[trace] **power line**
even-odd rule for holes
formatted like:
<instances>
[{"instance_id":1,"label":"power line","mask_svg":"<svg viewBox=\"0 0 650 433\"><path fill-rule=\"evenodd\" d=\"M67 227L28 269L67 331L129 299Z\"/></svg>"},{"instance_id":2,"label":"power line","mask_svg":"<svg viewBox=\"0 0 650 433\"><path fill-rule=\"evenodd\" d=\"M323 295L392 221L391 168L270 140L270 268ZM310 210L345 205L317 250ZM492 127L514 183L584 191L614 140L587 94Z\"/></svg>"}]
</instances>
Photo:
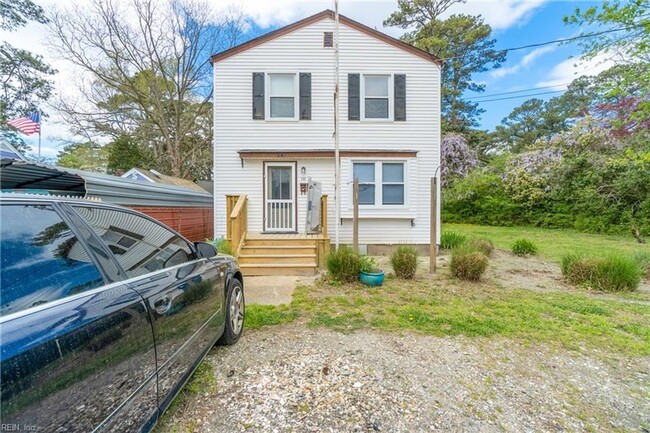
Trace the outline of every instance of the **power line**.
<instances>
[{"instance_id":1,"label":"power line","mask_svg":"<svg viewBox=\"0 0 650 433\"><path fill-rule=\"evenodd\" d=\"M552 91L542 92L531 94L514 96L502 98L499 98L483 100L475 101L479 103L498 101L514 99L530 97L535 96L565 92L565 90L558 90L556 91Z\"/></svg>"},{"instance_id":2,"label":"power line","mask_svg":"<svg viewBox=\"0 0 650 433\"><path fill-rule=\"evenodd\" d=\"M630 30L643 27L643 25L641 24L636 26L625 27L610 29L598 32L590 33L567 38L553 40L521 46L502 49L495 51L506 52L513 51L544 46L546 45L563 43L581 39L593 37L615 32ZM458 56L454 56L439 58L439 60L443 61L451 60L464 57L465 56L460 55ZM423 39L421 37L415 40Z\"/></svg>"},{"instance_id":3,"label":"power line","mask_svg":"<svg viewBox=\"0 0 650 433\"><path fill-rule=\"evenodd\" d=\"M488 98L496 96L506 95L525 92L536 90L551 88L570 85L572 83L565 83L561 84L536 87L524 89L520 90L497 93L490 94L477 96L472 98L473 100L480 99Z\"/></svg>"}]
</instances>

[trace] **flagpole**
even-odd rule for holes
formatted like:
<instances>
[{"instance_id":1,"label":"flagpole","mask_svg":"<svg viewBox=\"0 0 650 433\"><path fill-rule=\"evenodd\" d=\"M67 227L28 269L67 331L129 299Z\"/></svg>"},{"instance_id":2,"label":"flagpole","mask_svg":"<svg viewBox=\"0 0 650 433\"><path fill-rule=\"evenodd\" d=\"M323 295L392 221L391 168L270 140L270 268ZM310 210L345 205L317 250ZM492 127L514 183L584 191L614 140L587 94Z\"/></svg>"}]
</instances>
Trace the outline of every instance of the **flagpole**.
<instances>
[{"instance_id":1,"label":"flagpole","mask_svg":"<svg viewBox=\"0 0 650 433\"><path fill-rule=\"evenodd\" d=\"M39 126L39 130L38 149L38 158L37 162L40 163L41 161L41 130L42 128L41 115L40 111L37 111L38 115Z\"/></svg>"}]
</instances>

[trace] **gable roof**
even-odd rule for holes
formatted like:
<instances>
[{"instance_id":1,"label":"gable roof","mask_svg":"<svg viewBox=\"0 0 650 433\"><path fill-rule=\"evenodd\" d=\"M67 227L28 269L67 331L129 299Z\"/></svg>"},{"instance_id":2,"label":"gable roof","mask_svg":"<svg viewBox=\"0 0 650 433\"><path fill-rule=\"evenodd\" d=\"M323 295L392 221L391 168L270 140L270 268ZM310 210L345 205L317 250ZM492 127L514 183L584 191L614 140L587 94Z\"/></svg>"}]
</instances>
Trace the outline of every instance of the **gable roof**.
<instances>
[{"instance_id":1,"label":"gable roof","mask_svg":"<svg viewBox=\"0 0 650 433\"><path fill-rule=\"evenodd\" d=\"M270 32L239 45L219 53L214 54L210 58L211 63L215 63L240 53L314 23L326 18L335 19L335 12L328 9L321 12ZM442 60L424 50L415 47L400 40L387 35L379 31L339 14L339 22L349 27L422 58L440 65L442 64Z\"/></svg>"},{"instance_id":2,"label":"gable roof","mask_svg":"<svg viewBox=\"0 0 650 433\"><path fill-rule=\"evenodd\" d=\"M144 177L155 183L178 186L197 191L204 192L206 191L195 183L190 180L184 179L162 174L154 170L148 170L136 167L134 167L121 176L123 178L130 179L130 175L135 172L139 172Z\"/></svg>"}]
</instances>

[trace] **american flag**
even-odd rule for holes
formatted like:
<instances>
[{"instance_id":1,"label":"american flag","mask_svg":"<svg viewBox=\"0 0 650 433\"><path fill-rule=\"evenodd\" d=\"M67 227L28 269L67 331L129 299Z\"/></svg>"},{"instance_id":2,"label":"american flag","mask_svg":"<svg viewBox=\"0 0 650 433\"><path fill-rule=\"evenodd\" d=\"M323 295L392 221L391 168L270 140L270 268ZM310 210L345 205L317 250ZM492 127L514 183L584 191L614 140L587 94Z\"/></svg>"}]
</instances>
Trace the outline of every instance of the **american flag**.
<instances>
[{"instance_id":1,"label":"american flag","mask_svg":"<svg viewBox=\"0 0 650 433\"><path fill-rule=\"evenodd\" d=\"M26 135L30 135L37 132L40 132L40 114L37 112L32 112L29 116L15 119L7 122L10 125L18 129Z\"/></svg>"}]
</instances>

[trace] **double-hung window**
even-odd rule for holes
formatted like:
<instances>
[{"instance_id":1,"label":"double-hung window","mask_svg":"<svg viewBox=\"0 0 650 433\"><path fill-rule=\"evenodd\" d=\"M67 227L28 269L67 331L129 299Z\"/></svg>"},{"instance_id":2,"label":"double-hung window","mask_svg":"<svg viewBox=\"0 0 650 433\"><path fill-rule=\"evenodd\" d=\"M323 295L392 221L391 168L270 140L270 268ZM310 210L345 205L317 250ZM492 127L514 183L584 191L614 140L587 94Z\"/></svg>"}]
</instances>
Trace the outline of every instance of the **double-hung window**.
<instances>
[{"instance_id":1,"label":"double-hung window","mask_svg":"<svg viewBox=\"0 0 650 433\"><path fill-rule=\"evenodd\" d=\"M375 162L369 163L354 163L353 170L353 176L359 180L359 205L374 205L375 203L376 190L375 185Z\"/></svg>"},{"instance_id":2,"label":"double-hung window","mask_svg":"<svg viewBox=\"0 0 650 433\"><path fill-rule=\"evenodd\" d=\"M404 162L353 162L353 178L357 178L359 182L359 202L360 206L401 206L405 204L405 166Z\"/></svg>"},{"instance_id":3,"label":"double-hung window","mask_svg":"<svg viewBox=\"0 0 650 433\"><path fill-rule=\"evenodd\" d=\"M387 120L391 118L391 84L390 75L363 75L363 119L385 119Z\"/></svg>"},{"instance_id":4,"label":"double-hung window","mask_svg":"<svg viewBox=\"0 0 650 433\"><path fill-rule=\"evenodd\" d=\"M293 120L297 119L296 113L298 112L297 105L298 99L296 94L298 88L297 83L296 74L268 74L269 80L269 112L267 118L276 119L284 119Z\"/></svg>"},{"instance_id":5,"label":"double-hung window","mask_svg":"<svg viewBox=\"0 0 650 433\"><path fill-rule=\"evenodd\" d=\"M403 205L405 202L404 198L405 194L404 175L404 163L382 163L382 205Z\"/></svg>"}]
</instances>

